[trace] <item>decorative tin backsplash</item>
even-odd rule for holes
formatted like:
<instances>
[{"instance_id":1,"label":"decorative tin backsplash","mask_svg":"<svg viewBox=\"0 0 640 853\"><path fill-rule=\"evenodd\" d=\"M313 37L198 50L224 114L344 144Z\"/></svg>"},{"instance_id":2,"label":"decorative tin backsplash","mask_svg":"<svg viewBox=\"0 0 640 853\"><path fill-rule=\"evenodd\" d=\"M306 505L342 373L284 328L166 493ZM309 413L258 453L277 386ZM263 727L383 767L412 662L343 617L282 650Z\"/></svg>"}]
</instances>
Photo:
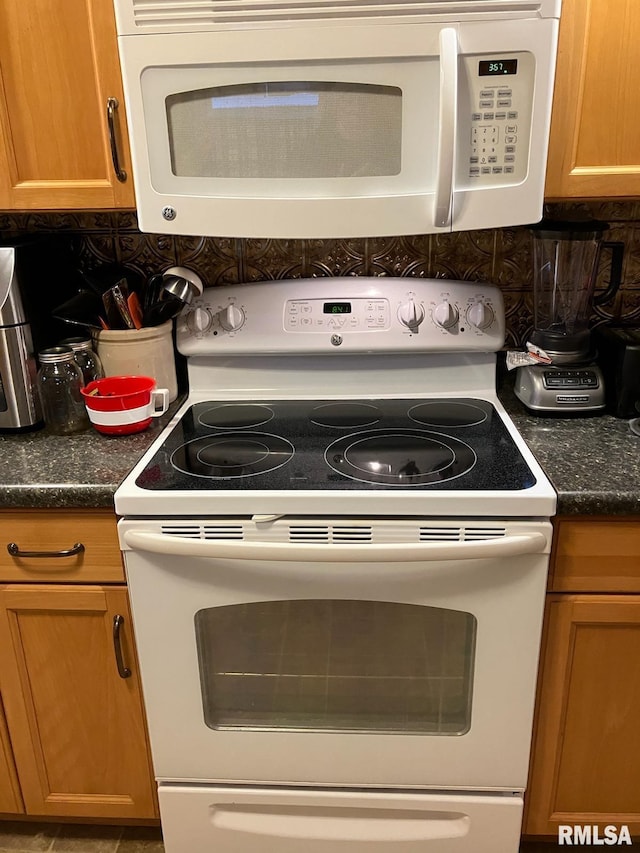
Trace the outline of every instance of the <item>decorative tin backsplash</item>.
<instances>
[{"instance_id":1,"label":"decorative tin backsplash","mask_svg":"<svg viewBox=\"0 0 640 853\"><path fill-rule=\"evenodd\" d=\"M146 277L178 263L196 270L207 286L215 287L233 283L275 279L350 275L435 277L493 282L501 288L505 297L508 347L524 345L533 323L532 297L531 236L526 227L441 234L346 240L267 240L169 236L140 233L134 211L80 212L0 212L0 240L21 233L51 233L66 244L78 270L90 270L101 264L117 261L132 267ZM578 210L611 223L605 239L624 241L626 249L623 270L623 284L613 305L595 308L593 323L612 320L640 324L640 203L609 203L549 205L546 213L557 218L569 218ZM604 289L609 268L604 258L596 287Z\"/></svg>"}]
</instances>

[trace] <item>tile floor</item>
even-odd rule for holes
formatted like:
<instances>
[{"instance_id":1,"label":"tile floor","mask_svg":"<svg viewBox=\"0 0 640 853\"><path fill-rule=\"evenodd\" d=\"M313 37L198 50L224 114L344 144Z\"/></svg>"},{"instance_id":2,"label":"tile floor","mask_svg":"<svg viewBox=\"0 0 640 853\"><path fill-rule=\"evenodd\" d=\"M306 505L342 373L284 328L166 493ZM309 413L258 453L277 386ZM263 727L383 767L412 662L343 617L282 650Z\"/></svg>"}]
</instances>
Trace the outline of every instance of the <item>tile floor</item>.
<instances>
[{"instance_id":1,"label":"tile floor","mask_svg":"<svg viewBox=\"0 0 640 853\"><path fill-rule=\"evenodd\" d=\"M0 853L164 853L160 828L81 825L72 824L58 825L0 821Z\"/></svg>"},{"instance_id":2,"label":"tile floor","mask_svg":"<svg viewBox=\"0 0 640 853\"><path fill-rule=\"evenodd\" d=\"M0 853L164 853L160 828L71 825L25 823L0 820ZM519 853L553 853L558 848L555 843L534 843L523 843Z\"/></svg>"}]
</instances>

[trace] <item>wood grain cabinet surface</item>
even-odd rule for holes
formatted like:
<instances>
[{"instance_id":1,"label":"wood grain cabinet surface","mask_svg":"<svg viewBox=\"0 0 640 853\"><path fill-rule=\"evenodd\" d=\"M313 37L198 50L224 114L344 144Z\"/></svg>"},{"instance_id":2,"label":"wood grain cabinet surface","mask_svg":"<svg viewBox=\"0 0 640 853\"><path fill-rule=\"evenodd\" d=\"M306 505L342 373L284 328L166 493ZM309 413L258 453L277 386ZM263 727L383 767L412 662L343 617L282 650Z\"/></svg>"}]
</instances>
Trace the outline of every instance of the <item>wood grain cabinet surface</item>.
<instances>
[{"instance_id":1,"label":"wood grain cabinet surface","mask_svg":"<svg viewBox=\"0 0 640 853\"><path fill-rule=\"evenodd\" d=\"M640 520L609 520L567 519L557 522L551 584L556 589L584 590L577 593L551 592L547 599L529 784L526 794L525 835L550 835L556 838L559 824L627 825L632 835L640 834L640 589Z\"/></svg>"},{"instance_id":2,"label":"wood grain cabinet surface","mask_svg":"<svg viewBox=\"0 0 640 853\"><path fill-rule=\"evenodd\" d=\"M2 703L0 698L0 814L5 813L15 814L24 812L11 745L9 739Z\"/></svg>"},{"instance_id":3,"label":"wood grain cabinet surface","mask_svg":"<svg viewBox=\"0 0 640 853\"><path fill-rule=\"evenodd\" d=\"M3 0L0 4L0 209L58 209L135 207L135 203L112 0ZM127 178L123 183L117 179L112 160L106 103L110 97L118 101L114 122L116 146Z\"/></svg>"},{"instance_id":4,"label":"wood grain cabinet surface","mask_svg":"<svg viewBox=\"0 0 640 853\"><path fill-rule=\"evenodd\" d=\"M640 41L640 3L636 0L563 0L545 196L550 199L640 196L640 63L637 58Z\"/></svg>"},{"instance_id":5,"label":"wood grain cabinet surface","mask_svg":"<svg viewBox=\"0 0 640 853\"><path fill-rule=\"evenodd\" d=\"M0 693L7 725L0 715L0 812L18 813L23 807L27 815L82 818L157 819L157 805L131 619L114 517L110 512L41 511L0 512L3 557L0 561ZM82 556L11 557L5 548L8 538L26 550L57 552L81 541L85 548Z\"/></svg>"}]
</instances>

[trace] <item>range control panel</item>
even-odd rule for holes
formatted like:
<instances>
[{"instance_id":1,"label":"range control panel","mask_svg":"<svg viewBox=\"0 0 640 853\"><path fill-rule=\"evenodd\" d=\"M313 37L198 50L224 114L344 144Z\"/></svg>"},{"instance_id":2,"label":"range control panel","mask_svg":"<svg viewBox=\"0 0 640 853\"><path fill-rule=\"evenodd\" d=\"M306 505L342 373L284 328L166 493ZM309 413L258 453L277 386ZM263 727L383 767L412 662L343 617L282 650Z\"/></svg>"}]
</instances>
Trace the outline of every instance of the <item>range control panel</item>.
<instances>
[{"instance_id":1,"label":"range control panel","mask_svg":"<svg viewBox=\"0 0 640 853\"><path fill-rule=\"evenodd\" d=\"M177 321L177 342L179 351L185 355L284 353L474 351L497 351L504 343L504 310L501 292L491 284L432 279L348 277L265 282L206 290Z\"/></svg>"}]
</instances>

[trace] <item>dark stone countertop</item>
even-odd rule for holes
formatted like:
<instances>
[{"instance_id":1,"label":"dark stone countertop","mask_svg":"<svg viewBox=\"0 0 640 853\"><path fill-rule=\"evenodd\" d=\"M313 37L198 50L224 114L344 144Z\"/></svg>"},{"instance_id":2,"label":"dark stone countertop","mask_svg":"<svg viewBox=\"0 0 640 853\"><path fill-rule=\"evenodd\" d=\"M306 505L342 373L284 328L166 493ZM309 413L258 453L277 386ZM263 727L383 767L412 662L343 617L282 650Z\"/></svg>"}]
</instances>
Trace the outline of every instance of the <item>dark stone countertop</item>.
<instances>
[{"instance_id":1,"label":"dark stone countertop","mask_svg":"<svg viewBox=\"0 0 640 853\"><path fill-rule=\"evenodd\" d=\"M558 492L558 515L640 515L640 437L632 433L627 422L607 415L590 417L542 417L529 414L512 393L512 383L508 377L501 384L500 396L506 409ZM171 405L169 412L157 420L144 433L123 437L104 437L92 429L77 436L63 437L50 435L46 430L26 434L0 435L0 508L113 508L113 495L120 483L157 436L181 403L180 399Z\"/></svg>"},{"instance_id":2,"label":"dark stone countertop","mask_svg":"<svg viewBox=\"0 0 640 853\"><path fill-rule=\"evenodd\" d=\"M0 509L41 508L114 508L114 493L124 478L166 425L184 399L179 397L164 415L154 420L144 432L127 436L104 436L92 428L73 436L52 435L46 428L33 432L21 433L5 433L0 435Z\"/></svg>"},{"instance_id":3,"label":"dark stone countertop","mask_svg":"<svg viewBox=\"0 0 640 853\"><path fill-rule=\"evenodd\" d=\"M500 398L519 431L558 493L557 515L640 515L640 437L631 431L628 420L616 418L608 414L588 416L539 416L528 412L513 393L511 379L501 381Z\"/></svg>"}]
</instances>

